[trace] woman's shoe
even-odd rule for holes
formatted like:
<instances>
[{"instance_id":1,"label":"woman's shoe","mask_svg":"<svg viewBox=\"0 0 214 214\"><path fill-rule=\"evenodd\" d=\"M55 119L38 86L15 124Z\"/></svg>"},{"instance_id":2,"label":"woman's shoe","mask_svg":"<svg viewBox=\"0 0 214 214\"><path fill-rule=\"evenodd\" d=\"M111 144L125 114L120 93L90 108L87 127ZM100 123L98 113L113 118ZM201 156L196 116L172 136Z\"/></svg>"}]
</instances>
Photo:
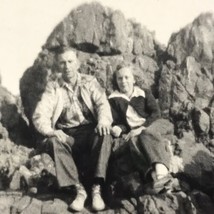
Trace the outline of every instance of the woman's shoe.
<instances>
[{"instance_id":1,"label":"woman's shoe","mask_svg":"<svg viewBox=\"0 0 214 214\"><path fill-rule=\"evenodd\" d=\"M157 194L161 193L166 192L171 188L173 181L173 177L169 174L167 175L166 176L156 180L152 182L145 185L145 193L150 194Z\"/></svg>"}]
</instances>

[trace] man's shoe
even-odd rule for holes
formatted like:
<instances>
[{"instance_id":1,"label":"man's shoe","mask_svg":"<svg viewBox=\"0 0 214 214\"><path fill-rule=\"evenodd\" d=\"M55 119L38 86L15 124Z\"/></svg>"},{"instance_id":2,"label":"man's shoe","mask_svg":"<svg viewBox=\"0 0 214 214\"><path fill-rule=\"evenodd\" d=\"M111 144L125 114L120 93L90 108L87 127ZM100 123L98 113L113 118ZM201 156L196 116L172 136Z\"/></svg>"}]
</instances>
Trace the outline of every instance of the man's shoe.
<instances>
[{"instance_id":1,"label":"man's shoe","mask_svg":"<svg viewBox=\"0 0 214 214\"><path fill-rule=\"evenodd\" d=\"M92 188L92 206L93 210L97 211L101 211L101 210L105 209L105 204L101 196L101 189L100 185L94 185Z\"/></svg>"},{"instance_id":2,"label":"man's shoe","mask_svg":"<svg viewBox=\"0 0 214 214\"><path fill-rule=\"evenodd\" d=\"M76 186L77 194L75 200L71 203L69 207L73 210L78 212L82 210L84 208L84 204L87 197L87 194L83 186L79 184L76 184L78 185L74 185Z\"/></svg>"}]
</instances>

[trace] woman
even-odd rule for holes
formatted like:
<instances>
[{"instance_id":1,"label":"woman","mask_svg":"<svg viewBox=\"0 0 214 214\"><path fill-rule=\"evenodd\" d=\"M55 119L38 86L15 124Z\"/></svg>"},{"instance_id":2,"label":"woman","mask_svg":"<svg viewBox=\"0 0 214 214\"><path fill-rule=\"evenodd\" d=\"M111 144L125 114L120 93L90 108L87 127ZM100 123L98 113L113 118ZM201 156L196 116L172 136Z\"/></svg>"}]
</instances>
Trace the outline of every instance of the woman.
<instances>
[{"instance_id":1,"label":"woman","mask_svg":"<svg viewBox=\"0 0 214 214\"><path fill-rule=\"evenodd\" d=\"M149 90L143 90L136 86L132 66L125 66L119 68L114 74L114 78L116 89L109 97L109 101L111 106L113 118L114 121L111 132L114 137L122 137L126 143L129 141L129 145L131 149L132 156L136 162L137 168L142 171L146 178L150 177L154 180L153 184L163 183L169 176L168 166L170 155L162 138L157 133L153 133L151 128L147 128L157 119L160 118L160 111L155 99Z\"/></svg>"}]
</instances>

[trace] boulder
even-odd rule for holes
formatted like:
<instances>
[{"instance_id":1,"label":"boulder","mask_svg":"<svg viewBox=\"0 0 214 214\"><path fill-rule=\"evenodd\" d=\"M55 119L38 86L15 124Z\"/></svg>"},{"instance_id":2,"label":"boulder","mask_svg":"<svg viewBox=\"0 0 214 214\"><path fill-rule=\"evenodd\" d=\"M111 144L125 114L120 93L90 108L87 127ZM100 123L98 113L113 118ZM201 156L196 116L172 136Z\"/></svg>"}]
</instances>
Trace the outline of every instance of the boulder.
<instances>
[{"instance_id":1,"label":"boulder","mask_svg":"<svg viewBox=\"0 0 214 214\"><path fill-rule=\"evenodd\" d=\"M175 126L175 133L180 139L183 135L183 131L194 130L196 138L195 140L204 144L209 147L213 138L212 129L212 121L213 94L214 90L213 85L213 65L214 33L213 29L214 21L214 17L212 13L205 13L200 15L192 22L171 36L164 57L165 55L159 81L159 102L163 115L172 119Z\"/></svg>"},{"instance_id":2,"label":"boulder","mask_svg":"<svg viewBox=\"0 0 214 214\"><path fill-rule=\"evenodd\" d=\"M190 197L192 201L195 205L195 207L199 213L203 213L203 212L208 214L212 214L214 209L213 201L211 199L208 195L198 190L195 190L191 192Z\"/></svg>"},{"instance_id":3,"label":"boulder","mask_svg":"<svg viewBox=\"0 0 214 214\"><path fill-rule=\"evenodd\" d=\"M192 213L196 213L196 209L194 205L185 193L179 193L179 194L155 196L146 195L139 198L138 213L168 213L173 214L180 213L185 214Z\"/></svg>"},{"instance_id":4,"label":"boulder","mask_svg":"<svg viewBox=\"0 0 214 214\"><path fill-rule=\"evenodd\" d=\"M214 32L213 28L214 24L214 17L212 13L203 13L198 17L190 24L183 28L177 33L172 34L171 38L170 38L167 50L169 54L176 58L178 64L180 64L189 56L193 56L198 62L202 62L202 65L208 66L210 67L212 63L213 55L213 51L214 45L213 40Z\"/></svg>"},{"instance_id":5,"label":"boulder","mask_svg":"<svg viewBox=\"0 0 214 214\"><path fill-rule=\"evenodd\" d=\"M203 144L199 143L195 143L195 140L194 133L190 132L186 132L185 134L184 132L184 136L179 142L179 146L181 147L182 153L181 151L181 156L183 160L184 168L184 173L188 180L189 184L190 184L195 188L200 189L205 192L210 190L214 188L214 157L213 155Z\"/></svg>"},{"instance_id":6,"label":"boulder","mask_svg":"<svg viewBox=\"0 0 214 214\"><path fill-rule=\"evenodd\" d=\"M153 33L133 20L127 20L121 12L117 10L115 11L109 8L103 7L100 3L96 3L84 4L71 11L69 15L60 22L49 36L33 65L26 70L20 81L20 90L22 102L24 107L24 111L31 125L31 118L37 103L41 96L50 77L56 74L55 55L55 51L64 46L75 48L78 53L78 57L81 63L80 72L87 73L95 75L102 85L110 92L112 89L110 84L112 73L121 62L132 63L138 72L141 82L145 83L143 87L151 87L156 83L155 77L159 71L159 67L155 60L156 55L156 50L160 50L158 43L155 41ZM158 90L156 86L154 92Z\"/></svg>"},{"instance_id":7,"label":"boulder","mask_svg":"<svg viewBox=\"0 0 214 214\"><path fill-rule=\"evenodd\" d=\"M15 145L15 144L7 139L8 140L0 140L0 156L1 154L0 163L0 172L1 176L0 180L1 186L0 184L0 189L5 189L9 187L11 181L14 182L10 185L15 186L17 186L18 189L18 184L13 183L19 181L14 181L13 179L14 175L15 177L17 176L16 171L21 165L23 165L27 164L29 157L29 156L32 151L32 149L27 148L27 147ZM15 188L16 190L16 187L12 188L14 189Z\"/></svg>"},{"instance_id":8,"label":"boulder","mask_svg":"<svg viewBox=\"0 0 214 214\"><path fill-rule=\"evenodd\" d=\"M171 99L172 89L173 73L175 73L175 66L174 62L170 61L167 61L165 65L163 65L160 78L159 81L159 91L158 89L159 97L159 105L162 112L162 113L167 115L169 114L169 110L172 104Z\"/></svg>"},{"instance_id":9,"label":"boulder","mask_svg":"<svg viewBox=\"0 0 214 214\"><path fill-rule=\"evenodd\" d=\"M200 109L196 109L195 108L193 117L194 121L195 129L197 130L196 135L200 135L198 134L203 133L208 134L208 133L210 130L210 116L204 111Z\"/></svg>"},{"instance_id":10,"label":"boulder","mask_svg":"<svg viewBox=\"0 0 214 214\"><path fill-rule=\"evenodd\" d=\"M34 146L33 145L33 141L31 137L31 132L28 128L27 122L24 117L21 104L19 98L13 95L5 88L0 85L0 139L8 140L14 142L18 145L24 145L30 147Z\"/></svg>"},{"instance_id":11,"label":"boulder","mask_svg":"<svg viewBox=\"0 0 214 214\"><path fill-rule=\"evenodd\" d=\"M80 72L96 76L101 85L106 89L107 95L113 90L112 75L118 65L122 63L131 63L134 67L134 72L137 79L137 84L142 88L146 87L151 89L161 107L162 115L169 120L160 120L157 126L152 128L154 132L160 132L168 144L171 156L171 163L170 170L174 176L181 180L181 188L178 193L170 192L160 195L147 195L143 192L136 196L143 187L140 173L135 171L135 167L131 159L126 143L115 140L110 168L112 177L118 181L120 192L119 196L124 197L123 193L131 193L135 198L120 201L119 213L195 213L199 210L208 210L212 205L210 187L213 191L213 156L212 151L207 149L204 143L196 143L198 130L206 135L210 146L212 145L213 123L213 76L214 66L213 62L214 42L214 20L213 15L209 13L201 15L190 24L171 36L167 49L155 41L153 33L133 20L127 20L120 11L107 8L97 3L84 4L71 11L56 27L50 34L33 64L24 73L20 81L20 87L21 99L30 130L32 130L32 115L39 100L48 82L57 78L56 59L56 51L65 46L75 48L80 62ZM47 171L44 166L49 157L38 156L31 160L31 167L24 162L26 174L36 171L39 176L44 173L44 177L39 184L43 187L48 184L55 175L53 161ZM10 121L6 127L15 127L20 123L18 114L16 118L18 122ZM203 207L197 204L200 203L199 196L208 204ZM191 194L192 188L198 189L203 193ZM17 183L12 182L10 186L16 188ZM107 210L106 213L114 213L114 210ZM10 111L6 115L11 118ZM4 134L2 138L8 135Z\"/></svg>"},{"instance_id":12,"label":"boulder","mask_svg":"<svg viewBox=\"0 0 214 214\"><path fill-rule=\"evenodd\" d=\"M210 119L210 132L212 137L214 137L214 109L212 106L210 109L210 115L209 113Z\"/></svg>"}]
</instances>

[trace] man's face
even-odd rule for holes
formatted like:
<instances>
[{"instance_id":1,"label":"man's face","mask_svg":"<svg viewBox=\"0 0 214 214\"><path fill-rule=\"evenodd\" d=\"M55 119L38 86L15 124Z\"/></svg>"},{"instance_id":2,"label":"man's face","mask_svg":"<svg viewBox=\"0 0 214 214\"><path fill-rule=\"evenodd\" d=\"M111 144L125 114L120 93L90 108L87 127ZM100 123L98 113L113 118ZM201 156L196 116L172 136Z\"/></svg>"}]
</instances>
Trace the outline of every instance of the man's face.
<instances>
[{"instance_id":1,"label":"man's face","mask_svg":"<svg viewBox=\"0 0 214 214\"><path fill-rule=\"evenodd\" d=\"M62 74L63 79L68 82L69 82L76 78L79 66L79 63L77 58L75 52L71 51L73 50L69 50L63 53L58 56L58 64L59 70Z\"/></svg>"},{"instance_id":2,"label":"man's face","mask_svg":"<svg viewBox=\"0 0 214 214\"><path fill-rule=\"evenodd\" d=\"M125 94L129 96L132 94L135 81L134 78L131 68L127 67L126 67L124 68L123 68L118 71L117 71L116 75L116 79L118 87L120 92Z\"/></svg>"}]
</instances>

